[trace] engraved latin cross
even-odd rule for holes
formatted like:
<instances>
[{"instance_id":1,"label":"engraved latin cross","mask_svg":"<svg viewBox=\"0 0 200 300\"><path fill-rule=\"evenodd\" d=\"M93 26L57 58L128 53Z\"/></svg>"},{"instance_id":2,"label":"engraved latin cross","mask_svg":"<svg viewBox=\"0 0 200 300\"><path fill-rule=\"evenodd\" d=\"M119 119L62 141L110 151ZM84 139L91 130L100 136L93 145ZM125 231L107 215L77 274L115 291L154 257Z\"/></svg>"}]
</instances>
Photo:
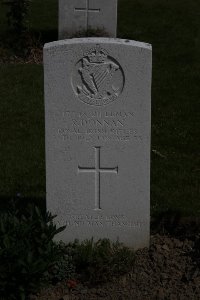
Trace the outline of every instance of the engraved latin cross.
<instances>
[{"instance_id":1,"label":"engraved latin cross","mask_svg":"<svg viewBox=\"0 0 200 300\"><path fill-rule=\"evenodd\" d=\"M101 208L100 190L100 186L101 174L104 173L109 173L118 174L118 166L114 168L101 168L100 157L100 153L101 147L94 147L95 149L95 166L94 168L86 167L82 167L78 166L78 173L94 173L95 175L95 210L100 210Z\"/></svg>"},{"instance_id":2,"label":"engraved latin cross","mask_svg":"<svg viewBox=\"0 0 200 300\"><path fill-rule=\"evenodd\" d=\"M89 0L85 0L86 2L86 7L84 8L74 8L74 11L77 12L84 12L86 17L86 23L85 30L88 30L89 26L89 13L99 13L100 11L100 7L99 9L95 9L89 8Z\"/></svg>"}]
</instances>

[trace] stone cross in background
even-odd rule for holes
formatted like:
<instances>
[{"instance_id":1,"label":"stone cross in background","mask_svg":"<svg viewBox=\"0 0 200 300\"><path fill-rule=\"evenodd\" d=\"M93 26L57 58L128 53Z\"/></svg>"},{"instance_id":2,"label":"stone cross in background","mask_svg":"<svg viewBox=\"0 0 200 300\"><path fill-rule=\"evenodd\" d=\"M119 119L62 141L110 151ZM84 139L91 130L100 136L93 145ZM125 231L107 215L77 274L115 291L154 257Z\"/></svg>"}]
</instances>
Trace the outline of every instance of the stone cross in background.
<instances>
[{"instance_id":1,"label":"stone cross in background","mask_svg":"<svg viewBox=\"0 0 200 300\"><path fill-rule=\"evenodd\" d=\"M63 39L72 36L76 33L81 30L85 31L89 29L101 29L105 31L108 35L112 37L116 37L117 25L117 0L59 0L59 39Z\"/></svg>"},{"instance_id":2,"label":"stone cross in background","mask_svg":"<svg viewBox=\"0 0 200 300\"><path fill-rule=\"evenodd\" d=\"M85 15L85 28L83 29L88 30L89 28L89 13L100 13L100 8L98 9L91 9L89 5L89 0L84 0L86 1L85 5L86 3L86 7L82 8L76 8L76 7L74 8L75 12L80 13L78 12L83 12Z\"/></svg>"},{"instance_id":3,"label":"stone cross in background","mask_svg":"<svg viewBox=\"0 0 200 300\"><path fill-rule=\"evenodd\" d=\"M68 242L73 242L75 238L80 240L108 238L114 242L118 239L126 245L136 249L149 245L150 231L150 171L151 69L151 45L133 41L108 38L83 38L81 39L70 39L46 44L44 48L45 102L46 173L47 208L53 215L57 215L57 225L66 225L66 229L56 238Z\"/></svg>"}]
</instances>

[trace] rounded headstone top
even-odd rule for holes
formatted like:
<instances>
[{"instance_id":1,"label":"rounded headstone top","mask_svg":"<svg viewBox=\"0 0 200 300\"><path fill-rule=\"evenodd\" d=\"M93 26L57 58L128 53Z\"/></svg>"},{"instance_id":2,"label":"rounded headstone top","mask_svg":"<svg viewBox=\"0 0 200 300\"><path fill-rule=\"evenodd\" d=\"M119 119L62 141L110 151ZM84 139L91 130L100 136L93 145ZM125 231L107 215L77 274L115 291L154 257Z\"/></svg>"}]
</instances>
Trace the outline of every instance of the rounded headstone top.
<instances>
[{"instance_id":1,"label":"rounded headstone top","mask_svg":"<svg viewBox=\"0 0 200 300\"><path fill-rule=\"evenodd\" d=\"M108 44L106 43L113 44L118 44L136 47L152 50L152 48L151 44L140 42L133 40L126 39L112 38L108 38L89 37L85 38L75 38L63 40L56 41L48 43L47 42L44 46L44 49L54 48L55 47L67 45L80 44L90 44L92 43L97 44L95 43L102 44Z\"/></svg>"}]
</instances>

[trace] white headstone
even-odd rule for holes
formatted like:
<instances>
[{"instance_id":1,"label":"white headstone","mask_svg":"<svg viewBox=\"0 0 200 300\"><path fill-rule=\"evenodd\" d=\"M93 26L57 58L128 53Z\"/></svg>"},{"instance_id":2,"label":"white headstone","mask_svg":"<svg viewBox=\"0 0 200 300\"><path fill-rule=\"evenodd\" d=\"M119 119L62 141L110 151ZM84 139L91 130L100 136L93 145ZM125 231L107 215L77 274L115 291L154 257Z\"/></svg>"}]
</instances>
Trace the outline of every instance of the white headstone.
<instances>
[{"instance_id":1,"label":"white headstone","mask_svg":"<svg viewBox=\"0 0 200 300\"><path fill-rule=\"evenodd\" d=\"M65 242L69 242L75 239L83 240L92 238L96 240L103 238L108 238L114 241L118 239L126 245L136 249L140 247L148 246L150 233L150 126L151 84L151 45L134 41L103 38L86 38L60 41L46 44L44 48L46 130L46 167L47 189L47 209L57 216L58 225L67 225L66 229L57 237Z\"/></svg>"},{"instance_id":2,"label":"white headstone","mask_svg":"<svg viewBox=\"0 0 200 300\"><path fill-rule=\"evenodd\" d=\"M64 39L71 36L79 31L85 31L89 29L101 29L108 33L112 37L116 37L117 23L117 0L59 0L59 39Z\"/></svg>"}]
</instances>

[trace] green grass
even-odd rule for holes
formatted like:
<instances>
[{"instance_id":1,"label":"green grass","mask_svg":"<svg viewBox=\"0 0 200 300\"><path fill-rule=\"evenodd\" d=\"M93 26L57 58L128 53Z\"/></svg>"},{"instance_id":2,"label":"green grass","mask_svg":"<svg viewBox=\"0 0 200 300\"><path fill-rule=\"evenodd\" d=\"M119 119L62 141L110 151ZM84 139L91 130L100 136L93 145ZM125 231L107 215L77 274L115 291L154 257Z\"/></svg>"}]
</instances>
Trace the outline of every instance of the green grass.
<instances>
[{"instance_id":1,"label":"green grass","mask_svg":"<svg viewBox=\"0 0 200 300\"><path fill-rule=\"evenodd\" d=\"M33 65L0 65L0 96L1 100L0 119L1 128L0 135L0 196L4 197L9 196L14 196L19 193L24 196L37 197L42 197L45 193L45 175L44 152L44 118L43 95L43 72L41 66Z\"/></svg>"},{"instance_id":2,"label":"green grass","mask_svg":"<svg viewBox=\"0 0 200 300\"><path fill-rule=\"evenodd\" d=\"M153 0L119 0L118 37L143 41L153 44L153 74L152 97L152 149L161 153L165 158L152 153L151 183L151 201L152 215L156 215L164 211L179 211L185 215L200 215L199 187L200 170L199 123L200 67L200 5L198 0L171 0L167 1ZM45 197L44 137L43 81L43 72L41 66L25 65L2 65L0 69L1 131L0 164L0 196L12 196L19 192L26 196ZM57 35L57 0L33 0L31 8L31 16L30 20L31 28L34 32L41 32L41 40L50 41L55 40ZM0 9L0 34L5 34L6 25L5 24L4 11Z\"/></svg>"}]
</instances>

